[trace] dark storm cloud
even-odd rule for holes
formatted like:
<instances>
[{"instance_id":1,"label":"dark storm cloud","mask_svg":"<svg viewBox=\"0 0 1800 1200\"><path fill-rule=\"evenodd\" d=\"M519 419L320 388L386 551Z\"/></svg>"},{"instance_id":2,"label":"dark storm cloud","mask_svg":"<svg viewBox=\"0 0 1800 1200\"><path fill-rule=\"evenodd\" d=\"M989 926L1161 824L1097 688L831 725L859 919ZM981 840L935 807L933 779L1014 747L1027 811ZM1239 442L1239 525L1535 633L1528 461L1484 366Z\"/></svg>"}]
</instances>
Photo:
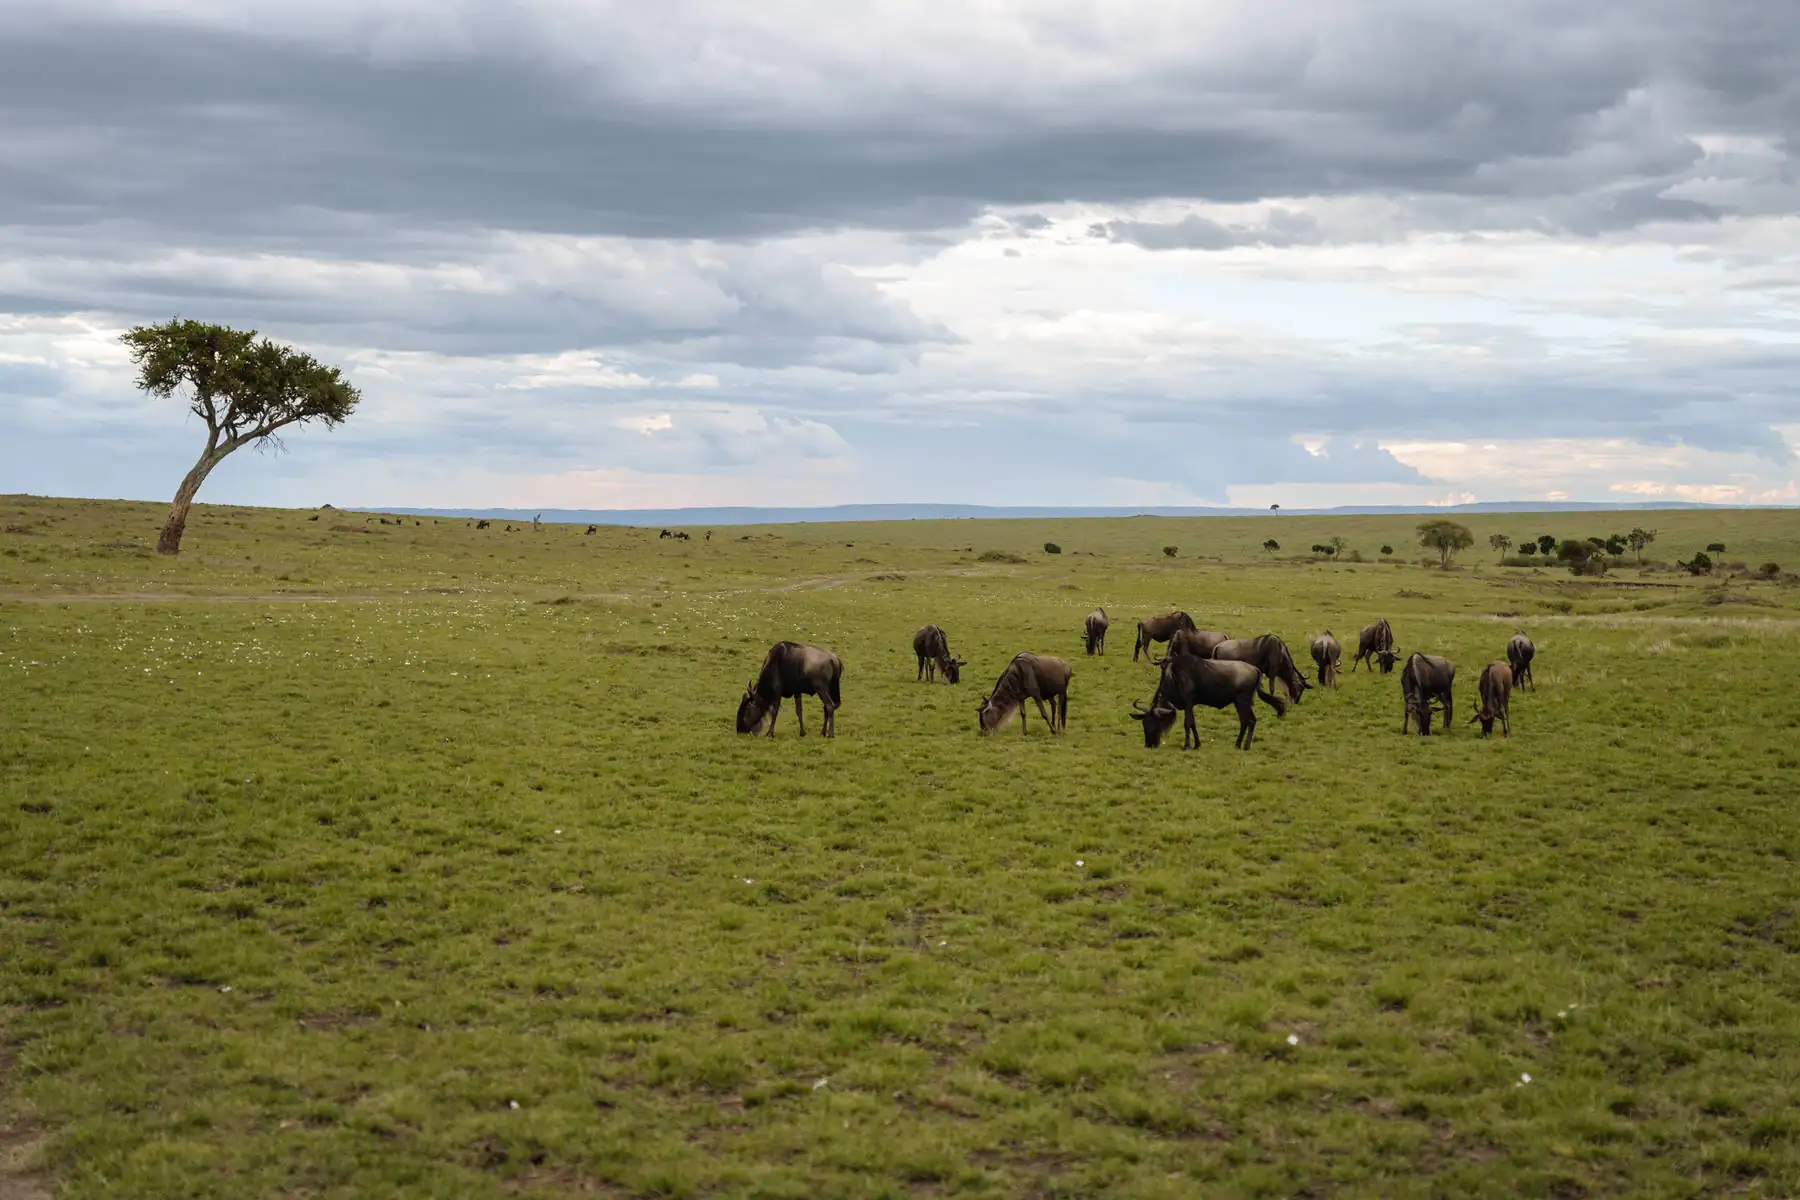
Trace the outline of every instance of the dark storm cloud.
<instances>
[{"instance_id":1,"label":"dark storm cloud","mask_svg":"<svg viewBox=\"0 0 1800 1200\"><path fill-rule=\"evenodd\" d=\"M1691 4L1588 6L1579 18L1520 20L1502 36L1450 5L1429 18L1370 11L1268 49L1211 93L1208 79L1170 70L1134 82L1129 103L1076 94L1002 106L967 95L921 96L905 111L858 105L856 95L812 113L631 100L614 64L584 66L515 50L386 60L186 25L63 20L17 24L0 42L0 208L10 224L84 223L127 214L202 241L235 233L278 237L285 209L307 207L403 222L653 237L758 237L818 226L945 227L989 206L1069 201L1124 202L1171 196L1245 202L1271 196L1421 193L1513 200L1579 195L1609 180L1643 181L1607 218L1622 223L1705 211L1659 197L1701 154L1688 135L1722 128L1790 136L1800 107L1791 65L1800 46L1800 21L1774 19L1785 4L1737 2L1716 11ZM1194 226L1191 237L1230 237Z\"/></svg>"}]
</instances>

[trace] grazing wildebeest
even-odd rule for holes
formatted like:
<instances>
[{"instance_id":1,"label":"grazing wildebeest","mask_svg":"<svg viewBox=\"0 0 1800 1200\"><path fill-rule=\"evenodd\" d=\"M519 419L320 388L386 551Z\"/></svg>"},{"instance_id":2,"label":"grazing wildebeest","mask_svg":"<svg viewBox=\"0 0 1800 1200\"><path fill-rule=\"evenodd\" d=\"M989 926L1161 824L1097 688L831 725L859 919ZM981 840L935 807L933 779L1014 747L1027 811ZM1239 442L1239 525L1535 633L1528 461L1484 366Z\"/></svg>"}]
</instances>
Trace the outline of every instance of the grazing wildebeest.
<instances>
[{"instance_id":1,"label":"grazing wildebeest","mask_svg":"<svg viewBox=\"0 0 1800 1200\"><path fill-rule=\"evenodd\" d=\"M489 529L491 522L484 519L477 522L475 527L480 530Z\"/></svg>"},{"instance_id":2,"label":"grazing wildebeest","mask_svg":"<svg viewBox=\"0 0 1800 1200\"><path fill-rule=\"evenodd\" d=\"M1311 685L1297 667L1282 639L1272 634L1265 634L1254 638L1233 639L1222 642L1213 648L1211 658L1215 660L1233 660L1247 662L1258 667L1271 681L1279 681L1287 691L1290 702L1298 704L1302 695Z\"/></svg>"},{"instance_id":3,"label":"grazing wildebeest","mask_svg":"<svg viewBox=\"0 0 1800 1200\"><path fill-rule=\"evenodd\" d=\"M1084 622L1085 653L1091 657L1097 653L1104 656L1104 643L1109 621L1103 607L1088 614Z\"/></svg>"},{"instance_id":4,"label":"grazing wildebeest","mask_svg":"<svg viewBox=\"0 0 1800 1200\"><path fill-rule=\"evenodd\" d=\"M1365 627L1359 633L1359 644L1357 654L1353 662L1352 673L1361 665L1367 664L1373 672L1375 663L1379 661L1383 675L1390 673L1397 659L1391 627L1385 617Z\"/></svg>"},{"instance_id":5,"label":"grazing wildebeest","mask_svg":"<svg viewBox=\"0 0 1800 1200\"><path fill-rule=\"evenodd\" d=\"M1201 704L1218 709L1235 704L1241 722L1235 746L1248 750L1256 723L1252 700L1259 698L1275 709L1278 717L1285 717L1286 703L1277 695L1261 688L1262 672L1250 663L1232 660L1220 661L1173 653L1163 660L1160 681L1148 708L1134 702L1133 718L1142 722L1146 747L1155 749L1174 722L1177 709L1185 712L1183 749L1198 748L1200 741L1193 708Z\"/></svg>"},{"instance_id":6,"label":"grazing wildebeest","mask_svg":"<svg viewBox=\"0 0 1800 1200\"><path fill-rule=\"evenodd\" d=\"M673 534L668 529L662 529L659 535L659 539L668 539L673 537Z\"/></svg>"},{"instance_id":7,"label":"grazing wildebeest","mask_svg":"<svg viewBox=\"0 0 1800 1200\"><path fill-rule=\"evenodd\" d=\"M1139 621L1137 627L1137 638L1134 645L1133 662L1137 661L1140 650L1148 657L1153 643L1166 642L1178 631L1196 629L1196 624L1185 611L1174 611L1163 616L1146 618Z\"/></svg>"},{"instance_id":8,"label":"grazing wildebeest","mask_svg":"<svg viewBox=\"0 0 1800 1200\"><path fill-rule=\"evenodd\" d=\"M782 641L770 647L757 677L748 683L738 709L736 727L738 733L755 733L767 721L767 736L773 737L782 698L792 697L801 737L805 736L801 697L805 694L815 694L824 709L822 736L835 737L835 713L840 705L841 660L833 652L814 646Z\"/></svg>"},{"instance_id":9,"label":"grazing wildebeest","mask_svg":"<svg viewBox=\"0 0 1800 1200\"><path fill-rule=\"evenodd\" d=\"M1170 638L1168 651L1164 659L1151 659L1152 663L1160 667L1167 657L1181 655L1202 658L1211 658L1216 647L1231 639L1229 634L1217 631L1190 629L1179 631Z\"/></svg>"},{"instance_id":10,"label":"grazing wildebeest","mask_svg":"<svg viewBox=\"0 0 1800 1200\"><path fill-rule=\"evenodd\" d=\"M1310 640L1310 651L1317 668L1320 686L1336 687L1341 648L1339 643L1332 632L1328 630Z\"/></svg>"},{"instance_id":11,"label":"grazing wildebeest","mask_svg":"<svg viewBox=\"0 0 1800 1200\"><path fill-rule=\"evenodd\" d=\"M1478 683L1479 699L1470 723L1480 721L1484 738L1490 735L1496 716L1502 724L1504 736L1510 737L1509 700L1514 678L1513 670L1509 664L1497 660L1484 667Z\"/></svg>"},{"instance_id":12,"label":"grazing wildebeest","mask_svg":"<svg viewBox=\"0 0 1800 1200\"><path fill-rule=\"evenodd\" d=\"M705 535L705 541L710 542L712 535L712 531L708 530Z\"/></svg>"},{"instance_id":13,"label":"grazing wildebeest","mask_svg":"<svg viewBox=\"0 0 1800 1200\"><path fill-rule=\"evenodd\" d=\"M1449 730L1453 703L1452 688L1456 667L1443 657L1415 652L1408 659L1403 669L1401 682L1404 708L1402 733L1406 733L1410 722L1417 720L1421 736L1429 736L1432 707L1435 700L1444 713L1443 728Z\"/></svg>"},{"instance_id":14,"label":"grazing wildebeest","mask_svg":"<svg viewBox=\"0 0 1800 1200\"><path fill-rule=\"evenodd\" d=\"M978 726L982 735L991 734L1016 708L1020 714L1022 736L1026 728L1026 717L1023 705L1026 698L1036 702L1041 716L1053 734L1060 728L1066 731L1068 688L1073 672L1066 662L1055 657L1022 652L1015 657L999 678L990 694L982 700L978 708ZM1044 701L1050 700L1051 709L1046 713Z\"/></svg>"},{"instance_id":15,"label":"grazing wildebeest","mask_svg":"<svg viewBox=\"0 0 1800 1200\"><path fill-rule=\"evenodd\" d=\"M1531 640L1521 632L1516 632L1506 646L1507 657L1515 682L1523 689L1529 682L1530 690L1535 690L1535 681L1532 671L1532 665L1535 655L1535 647Z\"/></svg>"},{"instance_id":16,"label":"grazing wildebeest","mask_svg":"<svg viewBox=\"0 0 1800 1200\"><path fill-rule=\"evenodd\" d=\"M951 657L947 645L947 639L943 631L934 624L929 624L916 631L912 645L918 660L918 674L916 678L932 682L938 672L942 673L947 683L955 684L960 682L960 667L966 664L966 660L958 660Z\"/></svg>"},{"instance_id":17,"label":"grazing wildebeest","mask_svg":"<svg viewBox=\"0 0 1800 1200\"><path fill-rule=\"evenodd\" d=\"M691 540L689 534L684 531L680 531L675 534L676 538L680 540Z\"/></svg>"},{"instance_id":18,"label":"grazing wildebeest","mask_svg":"<svg viewBox=\"0 0 1800 1200\"><path fill-rule=\"evenodd\" d=\"M598 530L597 525L590 524L586 530L584 536L590 536L596 534Z\"/></svg>"}]
</instances>

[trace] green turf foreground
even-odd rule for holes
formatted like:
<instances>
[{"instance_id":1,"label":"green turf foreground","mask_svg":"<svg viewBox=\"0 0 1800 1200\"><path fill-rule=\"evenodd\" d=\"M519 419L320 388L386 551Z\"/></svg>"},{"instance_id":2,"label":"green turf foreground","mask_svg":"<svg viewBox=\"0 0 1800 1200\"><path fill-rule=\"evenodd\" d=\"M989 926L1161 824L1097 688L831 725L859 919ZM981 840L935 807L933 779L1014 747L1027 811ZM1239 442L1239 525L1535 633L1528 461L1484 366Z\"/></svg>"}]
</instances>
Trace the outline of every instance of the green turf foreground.
<instances>
[{"instance_id":1,"label":"green turf foreground","mask_svg":"<svg viewBox=\"0 0 1800 1200\"><path fill-rule=\"evenodd\" d=\"M1460 570L1422 568L1407 518L961 522L694 531L476 530L457 520L383 526L356 514L200 508L178 561L152 555L158 507L4 498L0 516L0 1197L493 1196L1790 1196L1800 1192L1800 684L1800 590L1792 582L1626 568L1600 580L1493 565L1487 534L1605 536L1643 514L1481 518ZM1147 750L1127 711L1155 682L1130 653L1134 618L1177 606L1233 634L1279 633L1293 645L1388 616L1400 644L1458 662L1457 723L1449 736L1401 738L1398 676L1348 675L1232 750L1235 716L1202 710L1200 751ZM786 705L773 741L732 734L735 701L770 643L787 636L832 647L846 663L837 739L799 738ZM976 703L1013 652L1028 648L1074 662L1068 736L976 736ZM1722 540L1727 560L1800 566L1800 514L1657 513L1664 561ZM1537 639L1539 691L1515 694L1510 741L1464 726L1477 674L1517 627ZM910 635L932 620L971 664L957 687L915 683ZM1081 655L1080 618L1103 603L1115 620L1105 658ZM1325 563L1290 551L1337 535L1369 561Z\"/></svg>"}]
</instances>

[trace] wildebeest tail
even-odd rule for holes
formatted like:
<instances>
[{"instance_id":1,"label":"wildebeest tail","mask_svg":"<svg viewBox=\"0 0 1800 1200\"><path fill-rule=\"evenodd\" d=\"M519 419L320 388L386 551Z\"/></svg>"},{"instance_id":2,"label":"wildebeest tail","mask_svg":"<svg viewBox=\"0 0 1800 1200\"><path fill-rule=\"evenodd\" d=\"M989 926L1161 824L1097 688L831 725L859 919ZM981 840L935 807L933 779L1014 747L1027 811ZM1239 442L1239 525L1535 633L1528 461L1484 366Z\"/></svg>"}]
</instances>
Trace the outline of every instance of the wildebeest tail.
<instances>
[{"instance_id":1,"label":"wildebeest tail","mask_svg":"<svg viewBox=\"0 0 1800 1200\"><path fill-rule=\"evenodd\" d=\"M1279 718L1284 718L1288 705L1279 695L1272 691L1265 691L1259 687L1256 693L1258 698L1273 708Z\"/></svg>"},{"instance_id":2,"label":"wildebeest tail","mask_svg":"<svg viewBox=\"0 0 1800 1200\"><path fill-rule=\"evenodd\" d=\"M841 705L840 685L841 673L841 667L833 673L830 682L830 689L831 701L834 707Z\"/></svg>"}]
</instances>

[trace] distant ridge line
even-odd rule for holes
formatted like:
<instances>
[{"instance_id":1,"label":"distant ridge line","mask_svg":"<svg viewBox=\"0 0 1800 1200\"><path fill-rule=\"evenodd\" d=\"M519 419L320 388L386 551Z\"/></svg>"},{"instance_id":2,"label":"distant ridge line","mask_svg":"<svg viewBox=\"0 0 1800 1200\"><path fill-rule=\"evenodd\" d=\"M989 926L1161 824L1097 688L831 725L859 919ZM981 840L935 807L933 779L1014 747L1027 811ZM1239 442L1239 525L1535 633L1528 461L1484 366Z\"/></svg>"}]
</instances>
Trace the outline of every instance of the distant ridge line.
<instances>
[{"instance_id":1,"label":"distant ridge line","mask_svg":"<svg viewBox=\"0 0 1800 1200\"><path fill-rule=\"evenodd\" d=\"M1757 507L1786 508L1794 506L1736 506L1677 501L1622 503L1561 501L1493 501L1451 506L1405 505L1272 510L1259 508L1153 506L1149 507L997 506L946 504L855 504L819 507L767 507L733 506L656 509L411 508L372 505L347 507L346 511L381 512L410 515L528 522L539 513L546 522L624 526L716 526L970 519L1061 519L1159 517L1260 517L1383 515L1439 515L1491 513L1547 513L1678 510L1733 510Z\"/></svg>"}]
</instances>

